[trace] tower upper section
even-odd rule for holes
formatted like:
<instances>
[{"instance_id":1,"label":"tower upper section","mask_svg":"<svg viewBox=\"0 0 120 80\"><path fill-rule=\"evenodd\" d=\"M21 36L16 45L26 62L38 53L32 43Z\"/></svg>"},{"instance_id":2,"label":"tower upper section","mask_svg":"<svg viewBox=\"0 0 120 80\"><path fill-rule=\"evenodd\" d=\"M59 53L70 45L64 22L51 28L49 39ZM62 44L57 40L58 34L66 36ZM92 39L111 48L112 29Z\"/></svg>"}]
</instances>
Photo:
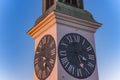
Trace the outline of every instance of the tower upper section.
<instances>
[{"instance_id":1,"label":"tower upper section","mask_svg":"<svg viewBox=\"0 0 120 80\"><path fill-rule=\"evenodd\" d=\"M77 18L88 21L92 22L96 22L91 13L85 10L84 7L83 0L42 0L42 16L39 17L36 21L35 26L37 24L52 12L54 11L55 13L59 13L63 14Z\"/></svg>"},{"instance_id":2,"label":"tower upper section","mask_svg":"<svg viewBox=\"0 0 120 80\"><path fill-rule=\"evenodd\" d=\"M67 5L78 8L83 9L83 0L42 0L43 4L43 13L47 11L48 9L54 5L58 4L56 3L59 2Z\"/></svg>"}]
</instances>

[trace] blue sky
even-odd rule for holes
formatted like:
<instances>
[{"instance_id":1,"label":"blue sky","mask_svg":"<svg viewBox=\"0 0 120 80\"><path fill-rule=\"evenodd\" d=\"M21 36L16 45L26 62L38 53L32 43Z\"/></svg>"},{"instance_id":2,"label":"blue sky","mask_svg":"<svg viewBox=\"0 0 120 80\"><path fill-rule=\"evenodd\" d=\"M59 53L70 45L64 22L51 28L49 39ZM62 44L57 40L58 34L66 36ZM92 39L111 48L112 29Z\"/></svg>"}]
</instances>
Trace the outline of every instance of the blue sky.
<instances>
[{"instance_id":1,"label":"blue sky","mask_svg":"<svg viewBox=\"0 0 120 80\"><path fill-rule=\"evenodd\" d=\"M33 27L35 20L41 15L42 5L41 0L0 0L0 80L33 80L33 69L34 40L28 35L26 33L29 29ZM96 45L97 59L99 74L99 79L102 80L120 80L120 32L120 9L119 11L120 5L120 1L118 0L84 0L85 11L86 10L87 10L92 13L92 14L96 20L97 21L103 24L101 28L99 28L95 34Z\"/></svg>"}]
</instances>

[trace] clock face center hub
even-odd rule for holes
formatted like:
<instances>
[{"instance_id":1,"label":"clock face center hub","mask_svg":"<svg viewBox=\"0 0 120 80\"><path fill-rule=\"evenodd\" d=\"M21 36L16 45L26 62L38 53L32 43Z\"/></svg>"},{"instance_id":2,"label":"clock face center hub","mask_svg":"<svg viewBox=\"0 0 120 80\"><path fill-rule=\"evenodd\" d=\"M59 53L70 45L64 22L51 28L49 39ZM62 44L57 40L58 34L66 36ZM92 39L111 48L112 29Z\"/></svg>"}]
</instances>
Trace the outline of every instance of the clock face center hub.
<instances>
[{"instance_id":1,"label":"clock face center hub","mask_svg":"<svg viewBox=\"0 0 120 80\"><path fill-rule=\"evenodd\" d=\"M76 51L73 53L77 55L79 53Z\"/></svg>"}]
</instances>

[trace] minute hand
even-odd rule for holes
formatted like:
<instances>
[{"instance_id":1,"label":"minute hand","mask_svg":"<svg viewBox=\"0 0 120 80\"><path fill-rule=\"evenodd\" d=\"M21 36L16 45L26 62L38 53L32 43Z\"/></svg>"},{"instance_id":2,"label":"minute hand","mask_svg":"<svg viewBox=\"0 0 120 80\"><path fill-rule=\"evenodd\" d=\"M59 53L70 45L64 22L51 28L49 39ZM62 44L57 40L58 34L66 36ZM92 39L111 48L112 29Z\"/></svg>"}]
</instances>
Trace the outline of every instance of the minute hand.
<instances>
[{"instance_id":1,"label":"minute hand","mask_svg":"<svg viewBox=\"0 0 120 80\"><path fill-rule=\"evenodd\" d=\"M82 59L82 60L86 61L87 59L84 57L80 55L79 55Z\"/></svg>"}]
</instances>

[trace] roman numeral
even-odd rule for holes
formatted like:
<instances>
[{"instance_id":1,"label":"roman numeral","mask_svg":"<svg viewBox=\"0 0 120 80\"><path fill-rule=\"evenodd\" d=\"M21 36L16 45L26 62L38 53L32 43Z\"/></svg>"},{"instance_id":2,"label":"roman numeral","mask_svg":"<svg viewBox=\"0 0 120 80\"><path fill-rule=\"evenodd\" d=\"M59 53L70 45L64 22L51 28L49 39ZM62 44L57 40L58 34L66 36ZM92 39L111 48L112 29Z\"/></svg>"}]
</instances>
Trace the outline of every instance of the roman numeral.
<instances>
[{"instance_id":1,"label":"roman numeral","mask_svg":"<svg viewBox=\"0 0 120 80\"><path fill-rule=\"evenodd\" d=\"M60 51L60 55L63 56L67 56L66 51Z\"/></svg>"},{"instance_id":2,"label":"roman numeral","mask_svg":"<svg viewBox=\"0 0 120 80\"><path fill-rule=\"evenodd\" d=\"M47 41L45 36L42 40L43 45L47 43L45 42Z\"/></svg>"},{"instance_id":3,"label":"roman numeral","mask_svg":"<svg viewBox=\"0 0 120 80\"><path fill-rule=\"evenodd\" d=\"M73 42L72 35L71 37L70 35L66 37L69 42L69 44Z\"/></svg>"},{"instance_id":4,"label":"roman numeral","mask_svg":"<svg viewBox=\"0 0 120 80\"><path fill-rule=\"evenodd\" d=\"M82 43L83 46L85 42L85 38Z\"/></svg>"},{"instance_id":5,"label":"roman numeral","mask_svg":"<svg viewBox=\"0 0 120 80\"><path fill-rule=\"evenodd\" d=\"M43 80L46 76L46 74L45 69L42 74L42 75Z\"/></svg>"},{"instance_id":6,"label":"roman numeral","mask_svg":"<svg viewBox=\"0 0 120 80\"><path fill-rule=\"evenodd\" d=\"M92 68L95 66L91 63L89 62L88 62L88 66Z\"/></svg>"},{"instance_id":7,"label":"roman numeral","mask_svg":"<svg viewBox=\"0 0 120 80\"><path fill-rule=\"evenodd\" d=\"M51 50L51 55L55 55L56 49L55 48Z\"/></svg>"},{"instance_id":8,"label":"roman numeral","mask_svg":"<svg viewBox=\"0 0 120 80\"><path fill-rule=\"evenodd\" d=\"M55 61L53 59L49 59L51 60L49 61L51 65L52 66L53 66Z\"/></svg>"},{"instance_id":9,"label":"roman numeral","mask_svg":"<svg viewBox=\"0 0 120 80\"><path fill-rule=\"evenodd\" d=\"M68 61L67 57L65 57L61 59L62 64L65 65Z\"/></svg>"},{"instance_id":10,"label":"roman numeral","mask_svg":"<svg viewBox=\"0 0 120 80\"><path fill-rule=\"evenodd\" d=\"M88 54L88 59L93 60L95 60L95 56L90 54L89 56Z\"/></svg>"},{"instance_id":11,"label":"roman numeral","mask_svg":"<svg viewBox=\"0 0 120 80\"><path fill-rule=\"evenodd\" d=\"M42 43L40 42L38 46L40 47L38 48L42 48Z\"/></svg>"},{"instance_id":12,"label":"roman numeral","mask_svg":"<svg viewBox=\"0 0 120 80\"><path fill-rule=\"evenodd\" d=\"M73 36L70 35L66 37L69 43L69 44L73 42L75 42L79 43L80 41L80 36L72 35Z\"/></svg>"},{"instance_id":13,"label":"roman numeral","mask_svg":"<svg viewBox=\"0 0 120 80\"><path fill-rule=\"evenodd\" d=\"M70 63L71 62L67 62L65 65L65 68L67 68Z\"/></svg>"},{"instance_id":14,"label":"roman numeral","mask_svg":"<svg viewBox=\"0 0 120 80\"><path fill-rule=\"evenodd\" d=\"M38 76L41 80L42 76L42 72L43 71L39 70L38 75Z\"/></svg>"},{"instance_id":15,"label":"roman numeral","mask_svg":"<svg viewBox=\"0 0 120 80\"><path fill-rule=\"evenodd\" d=\"M78 76L82 77L83 76L80 68L78 69L77 70L77 76L80 77Z\"/></svg>"},{"instance_id":16,"label":"roman numeral","mask_svg":"<svg viewBox=\"0 0 120 80\"><path fill-rule=\"evenodd\" d=\"M54 42L53 40L50 44L50 48L52 48L54 44Z\"/></svg>"},{"instance_id":17,"label":"roman numeral","mask_svg":"<svg viewBox=\"0 0 120 80\"><path fill-rule=\"evenodd\" d=\"M86 48L87 52L91 51L92 49L92 47L90 46Z\"/></svg>"},{"instance_id":18,"label":"roman numeral","mask_svg":"<svg viewBox=\"0 0 120 80\"><path fill-rule=\"evenodd\" d=\"M84 70L88 73L86 74L90 74L90 73L87 68L84 68Z\"/></svg>"},{"instance_id":19,"label":"roman numeral","mask_svg":"<svg viewBox=\"0 0 120 80\"><path fill-rule=\"evenodd\" d=\"M69 45L65 43L61 43L61 45L66 47L67 49L68 46Z\"/></svg>"},{"instance_id":20,"label":"roman numeral","mask_svg":"<svg viewBox=\"0 0 120 80\"><path fill-rule=\"evenodd\" d=\"M70 65L69 64L68 71L73 74L74 74L75 69L74 66Z\"/></svg>"},{"instance_id":21,"label":"roman numeral","mask_svg":"<svg viewBox=\"0 0 120 80\"><path fill-rule=\"evenodd\" d=\"M36 58L34 61L35 66L37 63L38 65L39 59L39 58Z\"/></svg>"},{"instance_id":22,"label":"roman numeral","mask_svg":"<svg viewBox=\"0 0 120 80\"><path fill-rule=\"evenodd\" d=\"M37 74L40 69L38 68L40 68L38 64L36 64L35 67L35 71L37 71Z\"/></svg>"},{"instance_id":23,"label":"roman numeral","mask_svg":"<svg viewBox=\"0 0 120 80\"><path fill-rule=\"evenodd\" d=\"M73 35L74 42L75 42L79 43L80 41L80 36L77 36Z\"/></svg>"},{"instance_id":24,"label":"roman numeral","mask_svg":"<svg viewBox=\"0 0 120 80\"><path fill-rule=\"evenodd\" d=\"M47 67L47 72L50 73L50 69L51 68Z\"/></svg>"}]
</instances>

